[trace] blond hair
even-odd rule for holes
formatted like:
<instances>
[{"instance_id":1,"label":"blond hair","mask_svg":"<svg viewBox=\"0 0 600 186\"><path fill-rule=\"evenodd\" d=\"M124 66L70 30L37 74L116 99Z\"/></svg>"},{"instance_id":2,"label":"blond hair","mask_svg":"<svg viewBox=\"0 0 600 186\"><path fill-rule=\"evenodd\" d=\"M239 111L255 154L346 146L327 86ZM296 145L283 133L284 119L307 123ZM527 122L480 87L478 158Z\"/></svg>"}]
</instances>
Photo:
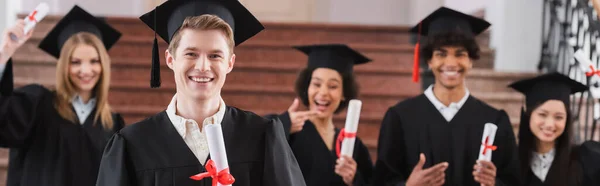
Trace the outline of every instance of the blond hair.
<instances>
[{"instance_id":1,"label":"blond hair","mask_svg":"<svg viewBox=\"0 0 600 186\"><path fill-rule=\"evenodd\" d=\"M75 86L72 82L69 75L69 67L72 55L77 46L82 45L88 45L94 47L98 53L99 59L101 63L102 71L99 80L93 89L93 93L97 99L96 108L96 112L94 118L94 125L99 118L104 129L112 129L114 124L112 118L111 109L108 103L108 96L110 80L110 67L111 61L103 43L98 37L90 33L84 32L80 32L70 37L64 44L61 50L60 57L58 61L56 72L56 96L55 107L60 115L64 118L75 123L76 121L76 116L71 107L72 98L78 93Z\"/></svg>"},{"instance_id":2,"label":"blond hair","mask_svg":"<svg viewBox=\"0 0 600 186\"><path fill-rule=\"evenodd\" d=\"M222 32L226 37L229 48L230 54L233 54L233 49L235 45L233 31L229 24L222 19L215 15L204 14L206 15L187 17L183 22L180 28L174 34L169 44L168 49L169 53L174 54L179 45L181 38L181 31L185 29L204 30L218 30Z\"/></svg>"}]
</instances>

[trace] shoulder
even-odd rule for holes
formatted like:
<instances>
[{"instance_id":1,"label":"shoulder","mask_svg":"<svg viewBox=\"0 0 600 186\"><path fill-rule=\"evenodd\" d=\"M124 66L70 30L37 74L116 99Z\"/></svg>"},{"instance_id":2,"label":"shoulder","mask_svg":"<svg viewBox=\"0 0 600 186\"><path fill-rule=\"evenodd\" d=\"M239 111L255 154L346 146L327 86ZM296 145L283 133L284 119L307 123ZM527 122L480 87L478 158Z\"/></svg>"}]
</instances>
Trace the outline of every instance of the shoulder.
<instances>
[{"instance_id":1,"label":"shoulder","mask_svg":"<svg viewBox=\"0 0 600 186\"><path fill-rule=\"evenodd\" d=\"M167 116L165 111L162 111L141 121L126 126L122 128L119 132L124 138L128 138L135 137L135 135L139 135L141 134L146 135L150 135L154 132L157 132L158 126L166 121L171 122L169 121L168 120L168 116Z\"/></svg>"},{"instance_id":2,"label":"shoulder","mask_svg":"<svg viewBox=\"0 0 600 186\"><path fill-rule=\"evenodd\" d=\"M471 101L471 104L479 109L484 112L496 113L501 112L505 112L502 110L500 110L493 107L481 100L471 95L467 101Z\"/></svg>"},{"instance_id":3,"label":"shoulder","mask_svg":"<svg viewBox=\"0 0 600 186\"><path fill-rule=\"evenodd\" d=\"M53 95L54 93L54 92L39 84L30 84L21 87L15 90L15 92L30 94L37 95Z\"/></svg>"},{"instance_id":4,"label":"shoulder","mask_svg":"<svg viewBox=\"0 0 600 186\"><path fill-rule=\"evenodd\" d=\"M420 94L420 95L413 97L400 101L396 104L394 106L390 107L388 111L392 110L395 111L403 111L413 109L417 107L418 106L423 106L424 103L428 103L429 101L425 95L426 94Z\"/></svg>"},{"instance_id":5,"label":"shoulder","mask_svg":"<svg viewBox=\"0 0 600 186\"><path fill-rule=\"evenodd\" d=\"M264 126L268 124L272 123L275 121L279 121L279 117L270 117L268 118L260 116L252 112L240 109L235 107L229 106L226 107L227 111L231 117L236 124L236 126L243 125L241 126L248 125L252 125L253 127L260 126Z\"/></svg>"}]
</instances>

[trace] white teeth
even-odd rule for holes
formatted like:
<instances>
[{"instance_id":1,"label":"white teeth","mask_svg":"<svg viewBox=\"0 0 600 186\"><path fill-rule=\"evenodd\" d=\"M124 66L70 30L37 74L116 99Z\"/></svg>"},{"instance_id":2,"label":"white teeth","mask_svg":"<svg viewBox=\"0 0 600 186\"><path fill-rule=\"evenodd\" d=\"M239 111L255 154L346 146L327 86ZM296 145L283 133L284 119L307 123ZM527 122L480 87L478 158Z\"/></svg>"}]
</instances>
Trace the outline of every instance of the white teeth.
<instances>
[{"instance_id":1,"label":"white teeth","mask_svg":"<svg viewBox=\"0 0 600 186\"><path fill-rule=\"evenodd\" d=\"M211 78L205 78L191 77L190 79L196 82L201 83L205 83L211 81Z\"/></svg>"},{"instance_id":2,"label":"white teeth","mask_svg":"<svg viewBox=\"0 0 600 186\"><path fill-rule=\"evenodd\" d=\"M322 105L326 105L330 103L326 101L325 101L315 101L317 104Z\"/></svg>"},{"instance_id":3,"label":"white teeth","mask_svg":"<svg viewBox=\"0 0 600 186\"><path fill-rule=\"evenodd\" d=\"M444 71L443 73L448 76L454 76L458 74L458 71Z\"/></svg>"}]
</instances>

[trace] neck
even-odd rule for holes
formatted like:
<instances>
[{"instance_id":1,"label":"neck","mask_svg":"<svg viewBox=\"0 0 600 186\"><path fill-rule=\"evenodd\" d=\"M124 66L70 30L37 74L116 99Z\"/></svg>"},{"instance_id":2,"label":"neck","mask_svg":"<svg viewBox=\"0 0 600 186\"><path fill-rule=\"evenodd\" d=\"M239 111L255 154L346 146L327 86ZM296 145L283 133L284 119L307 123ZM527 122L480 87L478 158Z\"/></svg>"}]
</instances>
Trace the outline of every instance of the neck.
<instances>
[{"instance_id":1,"label":"neck","mask_svg":"<svg viewBox=\"0 0 600 186\"><path fill-rule=\"evenodd\" d=\"M329 131L329 130L334 128L333 121L332 123L333 116L328 116L330 117L320 118L314 117L310 119L309 119L315 126L316 129L320 131Z\"/></svg>"},{"instance_id":2,"label":"neck","mask_svg":"<svg viewBox=\"0 0 600 186\"><path fill-rule=\"evenodd\" d=\"M78 95L85 105L86 104L87 104L91 98L91 94L93 94L89 91L80 91L78 94Z\"/></svg>"},{"instance_id":3,"label":"neck","mask_svg":"<svg viewBox=\"0 0 600 186\"><path fill-rule=\"evenodd\" d=\"M178 95L176 98L176 114L184 118L191 119L197 122L200 128L202 128L202 124L205 119L213 115L219 111L221 97L219 96L205 100L189 99L183 96Z\"/></svg>"},{"instance_id":4,"label":"neck","mask_svg":"<svg viewBox=\"0 0 600 186\"><path fill-rule=\"evenodd\" d=\"M553 142L542 142L538 140L537 139L536 145L537 149L536 150L537 152L542 154L550 152L555 146L555 143Z\"/></svg>"},{"instance_id":5,"label":"neck","mask_svg":"<svg viewBox=\"0 0 600 186\"><path fill-rule=\"evenodd\" d=\"M446 106L449 106L451 102L452 103L454 102L458 102L464 97L466 93L466 90L463 83L451 89L449 89L443 86L436 82L433 86L433 93L438 100Z\"/></svg>"}]
</instances>

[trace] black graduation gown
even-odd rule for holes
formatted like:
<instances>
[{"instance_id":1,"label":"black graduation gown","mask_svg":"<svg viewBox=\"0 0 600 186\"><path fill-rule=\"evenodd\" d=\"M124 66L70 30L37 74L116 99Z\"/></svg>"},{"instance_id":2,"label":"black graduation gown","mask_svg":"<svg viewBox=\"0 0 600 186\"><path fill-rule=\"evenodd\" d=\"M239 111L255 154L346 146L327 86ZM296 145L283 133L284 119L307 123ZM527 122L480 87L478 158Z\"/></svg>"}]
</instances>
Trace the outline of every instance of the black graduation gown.
<instances>
[{"instance_id":1,"label":"black graduation gown","mask_svg":"<svg viewBox=\"0 0 600 186\"><path fill-rule=\"evenodd\" d=\"M496 185L519 185L519 168L515 137L508 117L506 113L495 109L474 97L469 96L465 103L450 122L446 120L425 95L422 94L416 97L403 101L388 109L382 122L378 144L378 158L375 166L374 185L404 185L419 159L419 154L422 153L426 156L425 169L441 162L448 162L449 166L446 172L446 179L444 185L479 186L474 180L472 174L474 165L478 157L484 125L489 122L496 124L498 128L494 143L499 148L492 154L492 161L497 168Z\"/></svg>"},{"instance_id":2,"label":"black graduation gown","mask_svg":"<svg viewBox=\"0 0 600 186\"><path fill-rule=\"evenodd\" d=\"M342 177L335 173L335 168L337 157L335 150L335 141L334 139L333 149L329 150L311 121L306 121L302 131L289 135L289 144L297 159L305 181L308 186L345 186ZM357 169L354 180L353 185L357 186L366 185L370 185L373 169L372 161L368 149L357 136L355 143L353 157L357 164ZM291 123L289 113L286 112L278 116L282 122L287 135L292 124ZM335 137L337 138L340 130L336 128ZM270 115L266 117L273 117L278 115Z\"/></svg>"},{"instance_id":3,"label":"black graduation gown","mask_svg":"<svg viewBox=\"0 0 600 186\"><path fill-rule=\"evenodd\" d=\"M104 130L100 122L93 124L95 111L90 114L83 125L66 120L60 116L54 106L55 93L39 85L29 85L13 91L12 63L9 60L0 84L0 134L0 146L10 148L7 186L74 186L93 185L96 179L103 149L113 133L124 126L124 122L120 114L113 114L114 128L110 130Z\"/></svg>"},{"instance_id":4,"label":"black graduation gown","mask_svg":"<svg viewBox=\"0 0 600 186\"><path fill-rule=\"evenodd\" d=\"M574 148L572 155L576 161L575 162L579 164L579 173L578 177L570 176L566 176L569 180L568 179L569 186L596 186L600 185L600 142L592 141L587 141L579 146ZM551 184L543 182L530 170L528 176L524 179L525 186L546 186ZM553 171L553 167L550 167L549 171ZM568 174L567 172L564 174Z\"/></svg>"},{"instance_id":5,"label":"black graduation gown","mask_svg":"<svg viewBox=\"0 0 600 186\"><path fill-rule=\"evenodd\" d=\"M193 186L210 186L212 179L208 178L198 181L192 180L188 177L205 171L204 167L197 159L177 131L169 119L165 110L149 118L125 128L112 137L104 152L97 184L99 186ZM300 169L292 152L286 141L283 129L279 120L268 120L255 114L232 107L227 106L222 125L224 139L230 171L235 179L234 186L305 186Z\"/></svg>"}]
</instances>

